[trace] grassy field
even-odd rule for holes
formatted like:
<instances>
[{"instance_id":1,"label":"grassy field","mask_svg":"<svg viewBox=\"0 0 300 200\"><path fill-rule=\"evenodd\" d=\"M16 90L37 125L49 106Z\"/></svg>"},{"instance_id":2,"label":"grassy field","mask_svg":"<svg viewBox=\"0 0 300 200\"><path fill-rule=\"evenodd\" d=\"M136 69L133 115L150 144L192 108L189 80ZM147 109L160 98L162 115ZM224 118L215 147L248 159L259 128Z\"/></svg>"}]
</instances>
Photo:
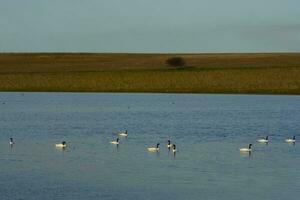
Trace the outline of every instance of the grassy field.
<instances>
[{"instance_id":1,"label":"grassy field","mask_svg":"<svg viewBox=\"0 0 300 200\"><path fill-rule=\"evenodd\" d=\"M178 55L174 54L87 54L77 53L57 54L50 53L40 54L0 54L0 91L64 91L97 92L163 92L208 93L236 93L271 94L300 94L300 53L254 54L182 54ZM187 66L185 69L177 69L166 66L165 62L169 57L179 56L185 59Z\"/></svg>"}]
</instances>

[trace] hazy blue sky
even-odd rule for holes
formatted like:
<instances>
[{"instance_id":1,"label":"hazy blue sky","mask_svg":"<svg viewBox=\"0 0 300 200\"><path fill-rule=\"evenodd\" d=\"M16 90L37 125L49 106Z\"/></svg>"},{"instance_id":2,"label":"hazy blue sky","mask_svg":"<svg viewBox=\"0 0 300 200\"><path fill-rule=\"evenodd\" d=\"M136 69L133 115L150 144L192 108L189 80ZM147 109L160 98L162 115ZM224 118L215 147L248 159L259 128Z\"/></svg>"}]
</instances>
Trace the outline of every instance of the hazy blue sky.
<instances>
[{"instance_id":1,"label":"hazy blue sky","mask_svg":"<svg viewBox=\"0 0 300 200\"><path fill-rule=\"evenodd\" d=\"M300 51L300 0L0 0L0 52L63 51L106 52L255 52L278 51Z\"/></svg>"}]
</instances>

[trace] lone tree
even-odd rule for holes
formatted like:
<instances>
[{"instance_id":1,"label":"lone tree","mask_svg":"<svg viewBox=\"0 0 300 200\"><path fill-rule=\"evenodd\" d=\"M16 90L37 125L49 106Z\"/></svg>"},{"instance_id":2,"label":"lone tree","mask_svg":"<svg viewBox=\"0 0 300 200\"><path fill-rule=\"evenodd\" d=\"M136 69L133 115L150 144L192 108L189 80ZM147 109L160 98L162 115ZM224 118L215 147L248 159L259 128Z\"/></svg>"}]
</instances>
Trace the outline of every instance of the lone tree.
<instances>
[{"instance_id":1,"label":"lone tree","mask_svg":"<svg viewBox=\"0 0 300 200\"><path fill-rule=\"evenodd\" d=\"M181 57L171 57L172 58L168 58L166 61L166 63L168 66L175 67L184 67L186 63L185 64L185 60Z\"/></svg>"}]
</instances>

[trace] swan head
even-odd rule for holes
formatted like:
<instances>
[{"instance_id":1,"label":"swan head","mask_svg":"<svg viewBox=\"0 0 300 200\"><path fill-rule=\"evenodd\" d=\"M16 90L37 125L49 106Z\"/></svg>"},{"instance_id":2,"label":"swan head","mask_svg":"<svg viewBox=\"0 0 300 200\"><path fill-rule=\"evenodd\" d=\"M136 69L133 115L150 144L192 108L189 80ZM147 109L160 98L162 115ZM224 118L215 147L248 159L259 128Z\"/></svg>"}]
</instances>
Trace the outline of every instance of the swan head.
<instances>
[{"instance_id":1,"label":"swan head","mask_svg":"<svg viewBox=\"0 0 300 200\"><path fill-rule=\"evenodd\" d=\"M170 140L167 140L168 144L169 146L171 142Z\"/></svg>"},{"instance_id":2,"label":"swan head","mask_svg":"<svg viewBox=\"0 0 300 200\"><path fill-rule=\"evenodd\" d=\"M161 144L157 143L156 148L159 148L159 145Z\"/></svg>"},{"instance_id":3,"label":"swan head","mask_svg":"<svg viewBox=\"0 0 300 200\"><path fill-rule=\"evenodd\" d=\"M10 142L13 142L13 138L10 138Z\"/></svg>"},{"instance_id":4,"label":"swan head","mask_svg":"<svg viewBox=\"0 0 300 200\"><path fill-rule=\"evenodd\" d=\"M173 149L175 150L176 149L176 145L174 143L173 145Z\"/></svg>"},{"instance_id":5,"label":"swan head","mask_svg":"<svg viewBox=\"0 0 300 200\"><path fill-rule=\"evenodd\" d=\"M62 145L66 145L66 142L64 141L63 140Z\"/></svg>"},{"instance_id":6,"label":"swan head","mask_svg":"<svg viewBox=\"0 0 300 200\"><path fill-rule=\"evenodd\" d=\"M251 149L252 145L253 144L249 144L249 149Z\"/></svg>"}]
</instances>

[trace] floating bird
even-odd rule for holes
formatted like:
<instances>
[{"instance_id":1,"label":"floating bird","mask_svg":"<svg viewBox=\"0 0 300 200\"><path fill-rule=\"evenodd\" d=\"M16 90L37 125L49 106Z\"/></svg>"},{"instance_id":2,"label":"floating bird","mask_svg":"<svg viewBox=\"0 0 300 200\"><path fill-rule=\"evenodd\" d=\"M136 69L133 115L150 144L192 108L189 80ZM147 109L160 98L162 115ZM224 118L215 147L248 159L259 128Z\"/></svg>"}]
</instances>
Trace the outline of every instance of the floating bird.
<instances>
[{"instance_id":1,"label":"floating bird","mask_svg":"<svg viewBox=\"0 0 300 200\"><path fill-rule=\"evenodd\" d=\"M55 147L60 148L65 148L67 146L65 141L61 141L63 142L59 144L55 144Z\"/></svg>"},{"instance_id":2,"label":"floating bird","mask_svg":"<svg viewBox=\"0 0 300 200\"><path fill-rule=\"evenodd\" d=\"M176 146L174 143L173 145L172 149L173 147L172 152L175 153L177 152Z\"/></svg>"},{"instance_id":3,"label":"floating bird","mask_svg":"<svg viewBox=\"0 0 300 200\"><path fill-rule=\"evenodd\" d=\"M118 134L121 136L127 137L128 135L128 131L126 129L125 132L122 132Z\"/></svg>"},{"instance_id":4,"label":"floating bird","mask_svg":"<svg viewBox=\"0 0 300 200\"><path fill-rule=\"evenodd\" d=\"M118 137L115 141L111 141L110 143L115 145L119 145L119 139Z\"/></svg>"},{"instance_id":5,"label":"floating bird","mask_svg":"<svg viewBox=\"0 0 300 200\"><path fill-rule=\"evenodd\" d=\"M10 137L10 141L9 144L11 145L15 144L12 137L11 139Z\"/></svg>"},{"instance_id":6,"label":"floating bird","mask_svg":"<svg viewBox=\"0 0 300 200\"><path fill-rule=\"evenodd\" d=\"M252 148L251 150L252 144L251 145L250 143L248 148L246 147L240 148L239 151L242 152L251 152Z\"/></svg>"},{"instance_id":7,"label":"floating bird","mask_svg":"<svg viewBox=\"0 0 300 200\"><path fill-rule=\"evenodd\" d=\"M265 139L261 139L257 140L257 142L262 143L268 143L269 141L268 142L268 137L267 135Z\"/></svg>"},{"instance_id":8,"label":"floating bird","mask_svg":"<svg viewBox=\"0 0 300 200\"><path fill-rule=\"evenodd\" d=\"M285 140L285 142L290 143L295 143L296 139L295 141L295 136L292 137L294 138L289 138Z\"/></svg>"},{"instance_id":9,"label":"floating bird","mask_svg":"<svg viewBox=\"0 0 300 200\"><path fill-rule=\"evenodd\" d=\"M148 151L153 152L158 152L159 150L159 145L161 144L157 143L156 147L152 147L148 148L147 147Z\"/></svg>"},{"instance_id":10,"label":"floating bird","mask_svg":"<svg viewBox=\"0 0 300 200\"><path fill-rule=\"evenodd\" d=\"M174 145L172 145L170 140L166 141L168 142L167 147L170 151L170 148Z\"/></svg>"}]
</instances>

